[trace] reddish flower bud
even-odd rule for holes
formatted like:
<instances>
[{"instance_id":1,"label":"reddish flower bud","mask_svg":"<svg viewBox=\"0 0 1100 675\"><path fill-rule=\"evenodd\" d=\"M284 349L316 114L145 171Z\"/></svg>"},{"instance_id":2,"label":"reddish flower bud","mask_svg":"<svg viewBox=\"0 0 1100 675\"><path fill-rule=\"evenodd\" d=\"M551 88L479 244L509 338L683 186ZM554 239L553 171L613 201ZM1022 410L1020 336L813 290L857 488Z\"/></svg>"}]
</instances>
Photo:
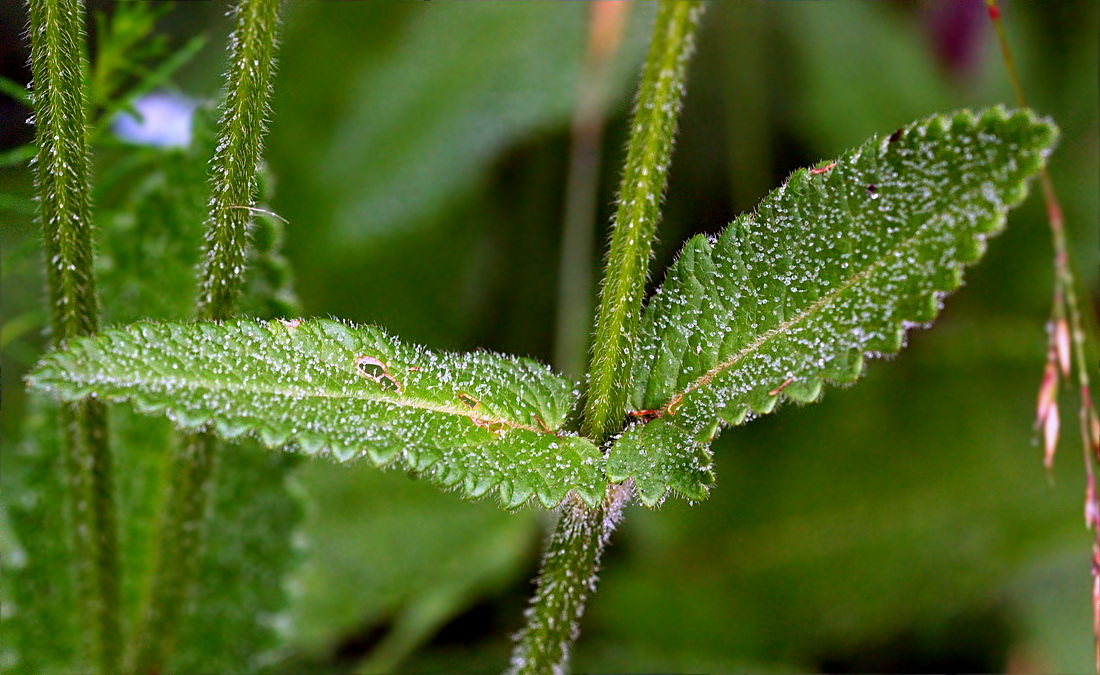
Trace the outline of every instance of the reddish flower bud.
<instances>
[{"instance_id":1,"label":"reddish flower bud","mask_svg":"<svg viewBox=\"0 0 1100 675\"><path fill-rule=\"evenodd\" d=\"M1100 520L1100 505L1097 501L1097 496L1094 475L1087 475L1085 506L1084 513L1086 525L1089 529L1096 530Z\"/></svg>"},{"instance_id":2,"label":"reddish flower bud","mask_svg":"<svg viewBox=\"0 0 1100 675\"><path fill-rule=\"evenodd\" d=\"M1054 332L1054 346L1061 372L1063 376L1069 377L1071 364L1070 337L1068 323L1064 317L1055 323Z\"/></svg>"},{"instance_id":3,"label":"reddish flower bud","mask_svg":"<svg viewBox=\"0 0 1100 675\"><path fill-rule=\"evenodd\" d=\"M1044 440L1044 465L1048 471L1052 468L1060 431L1060 425L1059 412L1056 405L1051 405L1046 415L1043 426Z\"/></svg>"},{"instance_id":4,"label":"reddish flower bud","mask_svg":"<svg viewBox=\"0 0 1100 675\"><path fill-rule=\"evenodd\" d=\"M1035 424L1036 428L1041 427L1047 418L1051 409L1056 407L1056 398L1058 382L1058 377L1057 370L1053 361L1048 360L1045 367L1038 398L1037 407L1037 416Z\"/></svg>"}]
</instances>

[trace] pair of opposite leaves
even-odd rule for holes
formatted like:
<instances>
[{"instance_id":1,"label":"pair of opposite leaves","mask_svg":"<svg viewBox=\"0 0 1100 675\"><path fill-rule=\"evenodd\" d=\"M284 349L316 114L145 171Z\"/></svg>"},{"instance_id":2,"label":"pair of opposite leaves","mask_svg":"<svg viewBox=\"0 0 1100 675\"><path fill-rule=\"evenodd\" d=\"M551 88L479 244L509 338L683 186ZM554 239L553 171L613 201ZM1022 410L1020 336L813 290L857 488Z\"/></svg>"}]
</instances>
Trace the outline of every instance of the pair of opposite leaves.
<instances>
[{"instance_id":1,"label":"pair of opposite leaves","mask_svg":"<svg viewBox=\"0 0 1100 675\"><path fill-rule=\"evenodd\" d=\"M739 217L716 239L698 236L689 240L645 310L635 348L630 411L645 411L604 452L589 440L564 429L580 395L576 385L531 360L487 353L438 353L401 342L381 330L324 320L273 321L235 320L219 324L138 323L72 341L66 349L46 355L27 381L70 402L87 396L130 401L139 411L164 413L183 429L209 428L228 439L251 434L273 448L292 444L309 454L327 453L342 460L364 456L378 466L400 466L473 498L496 488L505 507L516 508L535 495L545 507L557 505L571 489L590 505L599 504L609 483L633 479L644 504L657 504L670 491L701 500L712 483L710 444L721 426L771 411L781 396L802 402L816 400L825 381L848 382L862 374L864 355L898 352L909 327L934 320L942 295L960 286L963 266L980 258L987 238L1003 229L1007 210L1021 202L1057 138L1056 126L1030 112L995 109L926 118L882 138L876 137L816 170L799 170L761 202L754 214Z\"/></svg>"}]
</instances>

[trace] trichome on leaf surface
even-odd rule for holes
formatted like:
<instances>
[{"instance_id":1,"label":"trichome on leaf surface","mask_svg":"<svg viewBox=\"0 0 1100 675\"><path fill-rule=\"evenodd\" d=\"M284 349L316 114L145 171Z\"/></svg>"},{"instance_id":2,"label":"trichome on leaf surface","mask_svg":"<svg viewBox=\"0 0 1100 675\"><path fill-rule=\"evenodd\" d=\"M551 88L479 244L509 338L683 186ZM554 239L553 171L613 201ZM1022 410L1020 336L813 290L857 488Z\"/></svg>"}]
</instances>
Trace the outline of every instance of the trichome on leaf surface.
<instances>
[{"instance_id":1,"label":"trichome on leaf surface","mask_svg":"<svg viewBox=\"0 0 1100 675\"><path fill-rule=\"evenodd\" d=\"M562 672L604 547L633 490L651 508L673 493L692 500L705 499L714 482L710 445L722 427L771 412L784 398L801 403L817 400L825 383L851 383L863 373L865 358L900 351L908 329L934 320L946 294L960 287L964 267L977 261L1043 165L1059 134L1053 123L1028 111L997 107L932 116L869 140L832 161L799 171L716 237L690 238L643 311L641 303L700 3L661 2L637 100L588 385L574 382L529 359L488 353L443 353L407 343L379 329L332 320L229 318L241 284L249 206L211 223L233 242L230 266L216 257L224 245L209 245L204 268L229 275L204 281L201 316L219 321L147 320L107 329L94 335L68 335L26 378L29 385L66 403L128 401L138 413L165 416L182 430L208 432L233 441L249 436L272 448L402 469L472 499L492 492L511 510L535 500L548 509L562 505L559 529L550 542L539 587L512 663L515 672ZM240 201L253 202L262 123L226 117L225 127L250 149L247 171L221 171L216 179L237 186ZM238 34L236 49L273 58L275 28L267 22L262 32ZM171 645L157 643L144 661L161 663ZM273 22L274 4L266 0L243 0L242 9L265 4ZM98 659L101 671L118 662L118 653ZM217 300L209 289L225 286L233 297ZM256 84L262 111L269 84Z\"/></svg>"},{"instance_id":2,"label":"trichome on leaf surface","mask_svg":"<svg viewBox=\"0 0 1100 675\"><path fill-rule=\"evenodd\" d=\"M1002 229L1007 211L1026 196L1026 180L1039 170L1056 137L1055 126L1028 113L993 109L930 118L870 141L828 164L828 171L800 170L762 202L754 214L738 218L715 242L700 236L689 241L643 315L630 406L621 413L625 425L632 410L651 409L655 418L636 421L610 444L606 461L594 442L565 429L577 400L577 386L531 361L484 353L440 354L404 344L375 328L360 328L325 320L175 324L140 323L73 341L67 349L48 355L27 381L70 401L93 395L108 400L130 400L141 413L165 413L182 429L211 429L227 439L250 433L271 447L295 446L307 454L328 454L342 460L363 457L380 466L401 466L472 498L497 488L503 506L514 509L535 495L545 507L555 506L572 489L591 507L598 504L608 484L633 479L643 503L653 506L671 490L691 499L704 498L712 481L709 446L720 426L770 412L782 397L803 403L817 399L824 381L850 382L862 374L864 355L899 351L907 328L933 320L945 293L959 287L963 266L980 258L987 237Z\"/></svg>"},{"instance_id":3,"label":"trichome on leaf surface","mask_svg":"<svg viewBox=\"0 0 1100 675\"><path fill-rule=\"evenodd\" d=\"M986 237L1002 230L1008 209L1024 199L1027 179L1037 173L1056 136L1055 126L1028 113L994 109L932 117L866 143L830 163L828 171L799 170L752 213L737 219L715 242L701 236L688 241L643 315L630 404L620 415L625 425L633 410L652 409L654 419L637 420L609 446L607 467L594 442L565 429L577 400L577 385L529 360L483 353L443 355L403 343L376 328L350 326L327 320L174 324L139 323L80 340L46 357L27 382L71 402L92 395L109 400L130 400L141 413L165 413L182 429L210 428L227 439L250 434L272 447L297 446L302 452L400 466L475 498L497 487L504 506L515 509L533 496L552 508L572 489L591 507L599 503L607 484L633 479L645 504L653 506L671 489L691 499L703 499L712 480L708 446L722 424L740 424L750 415L768 414L782 397L805 403L817 399L825 381L850 382L862 374L864 355L898 352L908 328L933 321L945 293L960 286L963 266L982 256Z\"/></svg>"}]
</instances>

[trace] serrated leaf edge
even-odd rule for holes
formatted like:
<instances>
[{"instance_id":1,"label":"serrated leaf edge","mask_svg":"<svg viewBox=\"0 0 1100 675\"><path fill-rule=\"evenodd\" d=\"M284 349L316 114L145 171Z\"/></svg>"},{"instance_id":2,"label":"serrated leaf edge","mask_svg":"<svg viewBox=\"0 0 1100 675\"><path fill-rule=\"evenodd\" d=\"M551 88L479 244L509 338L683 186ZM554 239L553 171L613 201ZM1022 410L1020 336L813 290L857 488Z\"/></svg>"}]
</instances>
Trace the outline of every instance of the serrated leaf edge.
<instances>
[{"instance_id":1,"label":"serrated leaf edge","mask_svg":"<svg viewBox=\"0 0 1100 675\"><path fill-rule=\"evenodd\" d=\"M520 508L535 496L545 508L555 508L573 491L589 506L597 506L603 499L602 490L591 491L583 488L554 489L517 487L509 477L502 478L495 482L492 478L463 468L444 466L442 456L425 464L414 462L404 449L385 454L366 447L351 455L335 451L329 442L317 442L315 435L307 430L286 433L268 426L230 425L212 415L182 413L170 403L150 401L140 393L101 396L92 385L62 389L41 381L40 375L50 371L65 372L65 359L90 347L94 348L97 338L83 337L71 341L64 352L57 351L47 354L26 378L27 385L50 393L62 401L71 402L87 398L130 403L142 414L162 413L180 429L188 431L204 431L212 428L227 439L253 438L272 450L296 445L307 454L343 461L365 457L378 469L398 469L403 462L409 472L430 479L445 488L461 489L468 498L478 499L495 489L502 505L511 511ZM384 391L362 390L366 395L348 395L351 399L383 402L464 417L479 425L500 424L508 428L559 438L571 444L579 440L595 447L588 439L556 429L527 425L501 417L475 413L472 409L459 406L436 405L417 400L386 396ZM314 390L278 390L267 387L242 387L216 380L203 379L204 383L217 384L210 389L234 392L238 391L292 397L296 395L331 398ZM140 330L141 326L170 327L170 322L140 321L123 328L113 327L100 332L98 339L133 338L129 330ZM260 328L272 327L279 322L285 330L293 330L282 320L267 321L247 319L234 319L223 322L206 322L198 325L249 325ZM545 365L524 358L483 352L475 352L535 365L552 373ZM367 326L383 334L390 337L382 328ZM334 321L338 325L351 327L343 321Z\"/></svg>"}]
</instances>

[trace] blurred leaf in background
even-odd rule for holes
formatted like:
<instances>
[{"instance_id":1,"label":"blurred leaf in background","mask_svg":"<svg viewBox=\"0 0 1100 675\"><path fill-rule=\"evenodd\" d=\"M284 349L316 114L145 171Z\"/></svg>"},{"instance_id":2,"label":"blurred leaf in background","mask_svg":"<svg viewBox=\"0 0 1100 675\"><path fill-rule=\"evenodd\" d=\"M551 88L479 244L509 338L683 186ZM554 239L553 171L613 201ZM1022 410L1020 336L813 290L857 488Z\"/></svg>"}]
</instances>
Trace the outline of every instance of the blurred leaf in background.
<instances>
[{"instance_id":1,"label":"blurred leaf in background","mask_svg":"<svg viewBox=\"0 0 1100 675\"><path fill-rule=\"evenodd\" d=\"M552 290L525 287L506 303L497 295L515 279L499 280L495 277L533 265L540 284L553 279L556 257L546 253L555 246L560 212L560 186L566 161L560 147L573 112L584 51L587 12L584 3L547 4L449 3L433 6L410 3L301 3L288 12L269 157L280 179L280 210L291 222L290 243L308 310L386 326L406 339L450 347L505 346L478 328L487 319L494 326L518 304L546 302ZM641 6L633 15L622 50L612 69L612 94L624 111L644 48L652 10ZM515 179L504 201L491 183ZM536 320L544 332L552 315L552 304ZM532 203L529 210L515 211L522 198ZM531 352L530 346L516 345L514 352ZM510 255L516 247L526 247L523 256Z\"/></svg>"},{"instance_id":2,"label":"blurred leaf in background","mask_svg":"<svg viewBox=\"0 0 1100 675\"><path fill-rule=\"evenodd\" d=\"M1048 486L1030 427L1044 357L1051 285L1049 233L1036 195L1018 210L931 330L912 332L907 353L889 362L873 361L858 387L829 390L821 404L787 410L724 434L715 447L718 481L707 503L630 510L609 554L572 664L579 670L757 671L846 670L1091 672L1089 537L1080 520L1081 469L1070 452L1062 455ZM286 251L297 278L305 315L348 317L441 350L487 347L548 360L551 347L557 253L572 112L586 29L582 3L303 3L288 4L268 154L276 212L287 218ZM1011 101L1011 92L981 0L952 3L714 3L703 22L650 283L655 286L687 235L718 232L791 172L930 113ZM309 462L294 477L307 503L308 562L294 577L291 613L264 618L291 631L282 666L318 672L340 669L425 672L498 670L507 660L509 635L519 628L542 540L540 512L502 513L490 502L468 503L393 473ZM1064 135L1050 162L1090 309L1095 308L1099 156L1097 4L1008 3L1003 13L1033 107L1057 120ZM4 448L9 448L23 369L37 352L42 295L28 215L0 209L3 254ZM638 3L617 64L604 153L599 222L608 221L625 135L623 124L652 11ZM226 26L215 3L192 3L173 11L172 44L181 45L208 25L209 47L184 71L186 92L205 102L215 98ZM0 192L26 199L31 191L25 167L0 169ZM143 228L136 207L119 209L120 227ZM1065 424L1066 448L1077 442L1075 425ZM189 261L197 246L165 253ZM139 171L135 186L155 179Z\"/></svg>"},{"instance_id":3,"label":"blurred leaf in background","mask_svg":"<svg viewBox=\"0 0 1100 675\"><path fill-rule=\"evenodd\" d=\"M207 163L214 149L214 105L187 106L176 125L187 133L167 145L143 134L110 134L114 106L106 105L108 97L142 102L132 96L168 76L164 64L182 65L201 44L188 35L174 51L149 30L173 8L132 3L96 13L98 45L114 60L115 73L101 60L95 69L102 94L96 149L95 216L98 227L97 276L106 324L145 318L184 320L192 315L195 277L208 194ZM5 380L4 443L2 486L12 531L5 529L3 591L5 602L3 672L72 672L79 638L65 620L71 621L65 493L62 483L54 404L40 399L25 400L19 379L43 347L46 317L40 307L43 297L42 263L31 213L3 213L4 273L3 374L16 382ZM245 442L226 452L214 474L208 536L198 572L203 582L192 602L196 610L183 622L181 646L168 666L181 671L258 671L276 660L274 649L286 630L286 577L300 555L293 542L301 517L301 501L290 493L288 475L298 461L293 455L272 453ZM118 499L125 613L131 624L142 601L161 504L168 451L178 438L167 421L139 417L124 408L112 408L110 425ZM256 316L283 316L294 312L296 303L281 254L282 226L276 219L256 218L248 258L254 270L243 305ZM24 165L5 170L0 190L20 196L31 194ZM152 128L169 111L146 108L138 125ZM125 52L145 40L158 47L126 56ZM164 56L164 63L147 71L138 62Z\"/></svg>"}]
</instances>

